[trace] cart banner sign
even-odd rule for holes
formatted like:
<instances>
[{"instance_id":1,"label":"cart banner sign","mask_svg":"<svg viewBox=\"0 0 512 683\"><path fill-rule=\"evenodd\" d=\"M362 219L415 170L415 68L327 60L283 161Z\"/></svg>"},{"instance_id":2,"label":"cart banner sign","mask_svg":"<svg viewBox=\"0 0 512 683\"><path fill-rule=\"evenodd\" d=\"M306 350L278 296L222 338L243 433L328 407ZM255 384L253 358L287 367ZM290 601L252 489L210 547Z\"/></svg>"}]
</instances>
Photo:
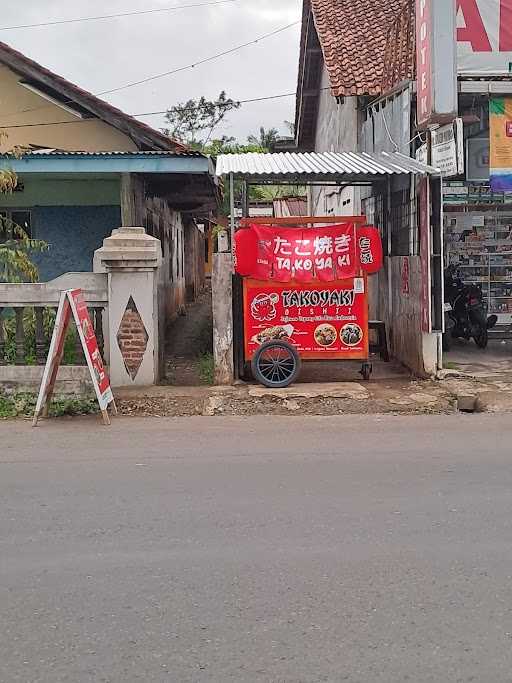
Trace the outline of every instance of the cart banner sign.
<instances>
[{"instance_id":1,"label":"cart banner sign","mask_svg":"<svg viewBox=\"0 0 512 683\"><path fill-rule=\"evenodd\" d=\"M457 35L458 57L458 72L463 75L508 74L512 73L512 0L457 0Z\"/></svg>"},{"instance_id":2,"label":"cart banner sign","mask_svg":"<svg viewBox=\"0 0 512 683\"><path fill-rule=\"evenodd\" d=\"M34 419L34 426L36 426L39 418L48 407L54 391L58 370L62 360L66 336L72 316L75 322L100 408L105 418L107 408L114 400L110 385L110 381L102 360L93 326L83 294L81 289L62 291L57 314L53 334L36 407Z\"/></svg>"},{"instance_id":3,"label":"cart banner sign","mask_svg":"<svg viewBox=\"0 0 512 683\"><path fill-rule=\"evenodd\" d=\"M369 352L368 323L368 307L365 278L356 278L328 283L316 283L307 285L279 283L265 283L248 279L244 280L244 320L246 360L250 360L260 345L273 340L285 340L294 345L303 359L367 359Z\"/></svg>"},{"instance_id":4,"label":"cart banner sign","mask_svg":"<svg viewBox=\"0 0 512 683\"><path fill-rule=\"evenodd\" d=\"M492 192L512 192L512 98L491 98L490 105L490 183Z\"/></svg>"},{"instance_id":5,"label":"cart banner sign","mask_svg":"<svg viewBox=\"0 0 512 683\"><path fill-rule=\"evenodd\" d=\"M382 245L380 235L377 229L369 226L357 229L353 222L330 227L312 228L276 228L264 225L252 225L237 232L235 238L235 269L238 274L263 281L312 283L311 282L331 282L356 276L360 269L370 273L377 272L382 266Z\"/></svg>"}]
</instances>

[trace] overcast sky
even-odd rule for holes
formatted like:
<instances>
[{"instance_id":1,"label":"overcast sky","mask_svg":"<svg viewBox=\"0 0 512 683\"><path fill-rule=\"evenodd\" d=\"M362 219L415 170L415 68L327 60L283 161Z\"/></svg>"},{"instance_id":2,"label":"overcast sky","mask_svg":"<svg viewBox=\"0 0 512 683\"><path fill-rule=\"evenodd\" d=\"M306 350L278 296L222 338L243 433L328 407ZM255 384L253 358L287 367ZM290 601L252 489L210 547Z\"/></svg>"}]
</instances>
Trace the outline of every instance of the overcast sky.
<instances>
[{"instance_id":1,"label":"overcast sky","mask_svg":"<svg viewBox=\"0 0 512 683\"><path fill-rule=\"evenodd\" d=\"M0 39L54 71L95 94L121 85L180 67L251 40L300 19L302 0L238 0L228 4L147 15L32 29L0 30ZM205 65L103 97L130 114L160 110L182 101L200 97L215 98L223 88L236 100L293 92L296 88L300 26L295 26L282 33ZM1 0L0 26L7 26L211 1L207 0L26 0ZM239 111L231 113L227 124L214 132L218 138L223 132L244 140L249 133L257 131L260 125L277 127L284 133L283 121L294 119L295 100L291 98L245 105ZM156 128L163 126L163 117L153 116L142 119Z\"/></svg>"}]
</instances>

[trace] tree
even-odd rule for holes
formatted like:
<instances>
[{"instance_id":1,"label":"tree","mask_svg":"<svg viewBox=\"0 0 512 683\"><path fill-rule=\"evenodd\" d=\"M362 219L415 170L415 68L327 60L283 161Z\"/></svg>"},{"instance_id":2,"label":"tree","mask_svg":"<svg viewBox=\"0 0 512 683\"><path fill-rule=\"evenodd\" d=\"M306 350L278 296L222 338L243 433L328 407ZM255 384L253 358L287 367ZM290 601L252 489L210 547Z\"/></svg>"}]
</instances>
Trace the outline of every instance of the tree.
<instances>
[{"instance_id":1,"label":"tree","mask_svg":"<svg viewBox=\"0 0 512 683\"><path fill-rule=\"evenodd\" d=\"M23 227L16 224L6 216L0 214L0 282L17 282L26 281L35 282L38 278L38 270L30 258L32 253L46 250L48 246L45 242L31 239ZM18 186L18 178L12 170L0 170L0 195L12 194ZM19 152L15 150L14 155L19 157Z\"/></svg>"},{"instance_id":2,"label":"tree","mask_svg":"<svg viewBox=\"0 0 512 683\"><path fill-rule=\"evenodd\" d=\"M250 135L247 139L249 144L253 145L257 145L265 151L270 151L279 138L279 131L275 128L271 128L266 130L264 127L260 127L259 133L259 137L254 135Z\"/></svg>"},{"instance_id":3,"label":"tree","mask_svg":"<svg viewBox=\"0 0 512 683\"><path fill-rule=\"evenodd\" d=\"M165 134L183 143L200 150L208 143L214 130L225 118L229 112L240 108L241 104L233 99L227 97L226 92L222 91L216 100L209 101L203 96L197 100L190 100L170 108L166 114L166 121L170 126L163 130Z\"/></svg>"}]
</instances>

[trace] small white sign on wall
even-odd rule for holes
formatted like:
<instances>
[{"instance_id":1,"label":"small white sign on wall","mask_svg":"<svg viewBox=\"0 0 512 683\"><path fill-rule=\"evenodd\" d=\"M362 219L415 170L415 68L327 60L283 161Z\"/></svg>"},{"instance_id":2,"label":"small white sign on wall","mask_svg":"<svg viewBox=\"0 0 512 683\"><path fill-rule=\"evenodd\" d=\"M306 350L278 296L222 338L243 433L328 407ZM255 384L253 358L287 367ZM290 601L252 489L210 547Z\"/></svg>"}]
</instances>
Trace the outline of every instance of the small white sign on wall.
<instances>
[{"instance_id":1,"label":"small white sign on wall","mask_svg":"<svg viewBox=\"0 0 512 683\"><path fill-rule=\"evenodd\" d=\"M431 131L431 165L440 170L443 177L450 177L457 176L464 173L463 125L461 120L457 119L454 123L440 127Z\"/></svg>"}]
</instances>

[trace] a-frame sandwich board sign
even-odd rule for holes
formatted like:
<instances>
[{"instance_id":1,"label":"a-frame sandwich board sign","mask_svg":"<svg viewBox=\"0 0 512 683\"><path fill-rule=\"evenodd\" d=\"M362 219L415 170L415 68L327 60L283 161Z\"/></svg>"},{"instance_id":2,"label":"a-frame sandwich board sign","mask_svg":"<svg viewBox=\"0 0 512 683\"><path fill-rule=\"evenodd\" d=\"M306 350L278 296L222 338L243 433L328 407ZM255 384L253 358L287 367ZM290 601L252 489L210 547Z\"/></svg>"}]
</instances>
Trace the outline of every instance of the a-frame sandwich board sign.
<instances>
[{"instance_id":1,"label":"a-frame sandwich board sign","mask_svg":"<svg viewBox=\"0 0 512 683\"><path fill-rule=\"evenodd\" d=\"M54 390L58 372L62 359L67 331L72 318L74 319L82 346L105 425L111 425L107 407L111 404L114 414L118 414L108 375L103 363L94 329L82 290L76 289L61 292L60 300L47 361L43 375L33 422L33 426L37 426L40 417L47 417L51 400Z\"/></svg>"}]
</instances>

